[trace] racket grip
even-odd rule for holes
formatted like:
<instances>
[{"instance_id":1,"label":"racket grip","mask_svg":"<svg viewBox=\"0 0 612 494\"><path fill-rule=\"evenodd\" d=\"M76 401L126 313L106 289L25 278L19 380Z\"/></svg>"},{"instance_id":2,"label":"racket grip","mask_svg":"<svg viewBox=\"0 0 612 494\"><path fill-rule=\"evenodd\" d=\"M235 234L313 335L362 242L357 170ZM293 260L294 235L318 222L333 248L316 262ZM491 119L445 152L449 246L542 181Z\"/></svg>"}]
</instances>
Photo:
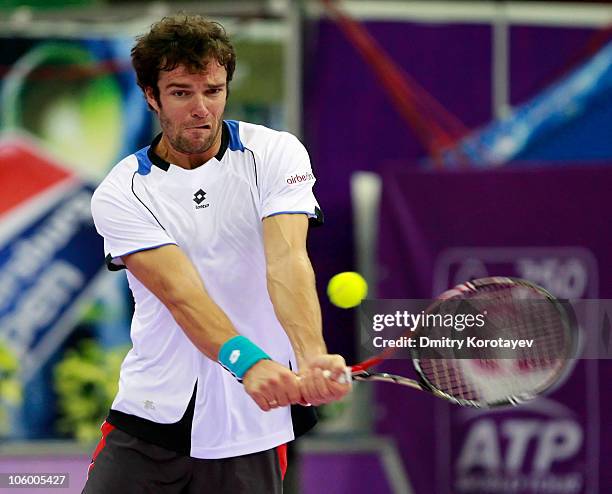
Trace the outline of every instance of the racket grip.
<instances>
[{"instance_id":1,"label":"racket grip","mask_svg":"<svg viewBox=\"0 0 612 494\"><path fill-rule=\"evenodd\" d=\"M350 368L347 367L342 375L341 375L336 379L334 380L340 384L346 384L350 382L352 378L351 377L351 373ZM332 372L326 369L322 371L325 378L331 378Z\"/></svg>"}]
</instances>

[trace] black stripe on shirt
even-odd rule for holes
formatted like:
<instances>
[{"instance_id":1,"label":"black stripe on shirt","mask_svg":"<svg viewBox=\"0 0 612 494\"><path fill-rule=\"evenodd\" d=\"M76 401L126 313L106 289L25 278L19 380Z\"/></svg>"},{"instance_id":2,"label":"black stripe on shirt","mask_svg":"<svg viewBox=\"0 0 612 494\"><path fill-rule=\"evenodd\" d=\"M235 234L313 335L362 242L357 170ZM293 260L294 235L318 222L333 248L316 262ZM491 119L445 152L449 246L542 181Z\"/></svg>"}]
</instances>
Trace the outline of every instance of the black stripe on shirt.
<instances>
[{"instance_id":1,"label":"black stripe on shirt","mask_svg":"<svg viewBox=\"0 0 612 494\"><path fill-rule=\"evenodd\" d=\"M163 230L166 231L166 230L151 210L140 198L136 193L134 187L134 179L138 172L137 171L133 173L131 188L132 192L139 202L146 208L156 221Z\"/></svg>"},{"instance_id":2,"label":"black stripe on shirt","mask_svg":"<svg viewBox=\"0 0 612 494\"><path fill-rule=\"evenodd\" d=\"M190 455L191 447L191 435L197 390L197 381L196 383L191 398L182 417L178 422L167 424L158 423L138 416L125 413L117 410L111 409L106 420L119 429L133 436L166 449L186 455Z\"/></svg>"}]
</instances>

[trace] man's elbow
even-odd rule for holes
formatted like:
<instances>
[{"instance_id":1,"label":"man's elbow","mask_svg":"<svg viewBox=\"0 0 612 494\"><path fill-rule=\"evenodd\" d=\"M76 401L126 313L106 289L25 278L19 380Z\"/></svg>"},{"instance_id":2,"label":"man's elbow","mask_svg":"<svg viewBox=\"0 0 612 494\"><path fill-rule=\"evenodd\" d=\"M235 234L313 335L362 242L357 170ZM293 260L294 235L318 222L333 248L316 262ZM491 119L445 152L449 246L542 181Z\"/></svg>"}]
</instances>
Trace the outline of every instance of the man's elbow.
<instances>
[{"instance_id":1,"label":"man's elbow","mask_svg":"<svg viewBox=\"0 0 612 494\"><path fill-rule=\"evenodd\" d=\"M185 284L181 283L181 284L172 285L164 289L160 297L161 300L171 313L175 314L177 311L179 312L192 305L201 297L202 293L201 287L192 286L186 283Z\"/></svg>"}]
</instances>

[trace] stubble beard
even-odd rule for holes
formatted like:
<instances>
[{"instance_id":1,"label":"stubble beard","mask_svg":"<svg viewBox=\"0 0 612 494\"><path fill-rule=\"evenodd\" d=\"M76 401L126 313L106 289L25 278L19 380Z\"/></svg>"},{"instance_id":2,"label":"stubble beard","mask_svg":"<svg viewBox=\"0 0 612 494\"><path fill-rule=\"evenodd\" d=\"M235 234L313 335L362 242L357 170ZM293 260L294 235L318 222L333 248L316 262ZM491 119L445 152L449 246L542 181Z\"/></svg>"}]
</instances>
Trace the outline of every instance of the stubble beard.
<instances>
[{"instance_id":1,"label":"stubble beard","mask_svg":"<svg viewBox=\"0 0 612 494\"><path fill-rule=\"evenodd\" d=\"M220 119L216 120L212 123L213 127L209 136L203 141L197 141L189 138L182 134L182 130L176 126L162 113L160 113L160 125L165 135L173 149L184 154L202 154L209 150L214 144L219 134L221 128Z\"/></svg>"}]
</instances>

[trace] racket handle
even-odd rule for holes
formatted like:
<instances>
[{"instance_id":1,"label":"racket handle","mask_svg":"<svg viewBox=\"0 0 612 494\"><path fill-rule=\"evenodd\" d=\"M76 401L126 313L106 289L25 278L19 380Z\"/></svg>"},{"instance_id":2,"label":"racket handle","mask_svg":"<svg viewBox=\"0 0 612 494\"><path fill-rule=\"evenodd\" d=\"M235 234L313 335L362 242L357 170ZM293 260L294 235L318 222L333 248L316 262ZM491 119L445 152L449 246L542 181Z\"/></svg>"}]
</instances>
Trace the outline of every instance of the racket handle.
<instances>
[{"instance_id":1,"label":"racket handle","mask_svg":"<svg viewBox=\"0 0 612 494\"><path fill-rule=\"evenodd\" d=\"M346 384L350 382L352 378L351 377L351 369L346 367L344 373L337 378L336 381L337 382L341 384ZM323 377L327 378L331 378L332 372L326 369L324 370L323 371Z\"/></svg>"}]
</instances>

